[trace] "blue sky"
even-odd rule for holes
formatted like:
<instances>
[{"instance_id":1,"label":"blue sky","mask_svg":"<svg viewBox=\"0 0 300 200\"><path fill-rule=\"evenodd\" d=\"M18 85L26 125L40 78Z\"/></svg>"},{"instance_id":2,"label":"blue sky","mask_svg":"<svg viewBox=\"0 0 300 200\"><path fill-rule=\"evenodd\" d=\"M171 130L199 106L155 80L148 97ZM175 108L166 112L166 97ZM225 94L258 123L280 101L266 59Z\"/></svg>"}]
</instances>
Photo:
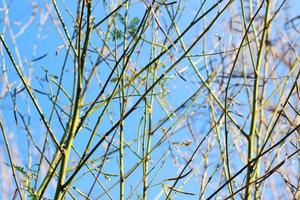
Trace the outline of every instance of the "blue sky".
<instances>
[{"instance_id":1,"label":"blue sky","mask_svg":"<svg viewBox=\"0 0 300 200\"><path fill-rule=\"evenodd\" d=\"M54 83L50 81L50 85L45 81L46 77L59 76L66 52L64 44L66 38L63 32L59 32L55 25L61 27L51 2L43 1L7 1L6 3L9 8L9 19L12 32L16 34L25 28L20 36L16 40L22 63L23 73L31 77L32 87L40 91L55 93L57 88ZM150 175L149 181L159 172L149 189L149 199L154 199L162 189L162 183L172 185L172 182L163 182L167 178L176 177L186 162L184 156L188 157L210 128L208 125L210 110L206 104L207 90L203 90L198 97L196 106L188 112L200 112L202 117L191 118L194 131L197 138L192 144L186 147L175 148L174 152L167 151L172 143L194 139L187 129L172 129L176 134L172 135L170 140L164 144L151 154L151 166L159 160L161 156L166 155L166 161L162 168L156 168ZM179 78L176 71L172 70L165 85L165 90L169 92L166 98L167 104L166 108L169 113L176 108L199 87L200 82L187 59L183 59L176 67L177 71L184 70L182 76L189 81ZM238 9L240 4L235 0L231 8L222 15L205 37L206 49L203 49L203 39L192 49L191 54L200 54L204 52L216 52L223 49L229 49L230 42L238 44L242 36L233 37L228 30L229 19ZM13 111L11 99L8 95L0 101L1 116L8 132L12 134L18 148L21 162L25 166L27 162L28 145L23 143L28 140L25 131L15 125L15 117ZM16 101L21 112L25 114L25 118L30 121L30 129L39 146L43 144L43 137L45 130L27 94L22 91ZM141 104L132 115L125 120L125 139L129 142L135 139L138 134L138 126L145 107ZM203 164L200 152L191 164L195 169L199 168L185 186L183 190L199 195L199 178ZM57 3L70 34L73 32L73 18L68 12L75 14L76 10L71 1L58 1ZM183 14L178 22L178 26L182 32L194 16L199 5L198 1L188 0ZM114 103L108 109L111 115L107 112L98 130L101 135L112 126L111 120L115 122L119 119L118 101ZM138 191L134 193L133 200L142 192L141 177L142 171L140 166L126 181L125 194L129 194L132 188L138 186ZM203 31L203 24L207 25L217 11L216 9L182 38L187 45L191 44L195 37ZM284 29L283 15L287 15L292 18L300 13L300 1L292 0L287 3L289 7L289 13L281 13L280 18L273 25L275 29ZM73 77L73 68L72 57L68 57L62 85L68 94L72 95ZM22 86L11 64L7 58L7 54L3 52L1 65L6 67L9 73L9 81L16 90L20 90ZM133 150L125 149L125 171L130 170L139 160L135 153L141 154L138 150L135 142L132 146ZM145 44L141 50L141 54L137 60L132 60L131 64L139 69L149 62L150 53L150 45ZM4 25L4 12L1 8L0 17L0 23L1 35L4 31L5 40L12 51L14 56L17 57L13 42L10 37L7 24ZM37 98L44 113L48 119L53 105L47 95L36 93ZM153 103L153 126L155 127L166 114L162 108L158 98ZM146 7L139 1L133 1L129 14L130 18L136 17L140 19ZM220 159L220 154L216 148L211 151L209 163L208 175L213 174ZM103 171L107 173L118 174L118 157L116 153L105 166ZM74 142L74 146L78 147L78 151L83 152L89 131L83 129ZM96 78L92 81L89 95L85 98L86 104L95 97L100 90L99 83ZM76 182L75 186L87 193L86 187L91 185L91 174ZM96 23L106 15L102 3L98 3L93 12ZM56 115L51 123L51 127L58 137L62 137L63 129ZM198 57L192 60L197 63L197 67L204 78L208 77L203 57ZM104 63L99 66L99 79L104 82L110 71L110 66ZM212 63L211 67L220 68L225 67L218 56L210 56L206 61ZM233 165L232 170L236 170L243 166L237 152L231 153ZM209 185L204 196L208 196L215 188L219 181L225 181L216 176ZM108 189L119 177L111 176L109 181L102 175L100 179ZM158 71L159 75L172 64L167 55L162 57L162 62L166 67L161 67ZM92 42L98 49L103 45L98 34L94 33L91 37ZM60 103L66 107L62 108L67 111L69 102L67 97L61 94ZM89 123L92 128L102 108L89 118ZM153 136L152 144L156 143L162 135L162 131L158 130ZM243 103L248 102L244 90L236 99ZM183 52L179 45L178 50L171 49L177 60ZM116 199L119 195L118 186L111 190L110 194ZM100 147L93 157L98 157L104 154L105 147ZM194 197L178 194L175 199L194 199ZM94 198L104 191L98 186L95 189ZM89 52L89 58L93 63L97 57L95 53ZM135 96L129 100L129 105L133 105L139 98ZM203 9L209 8L215 1L207 1ZM211 138L202 145L206 148L215 139ZM172 120L163 126L168 128L180 115ZM35 158L32 163L32 170L39 156L35 151ZM113 81L105 94L109 95L114 85ZM99 28L101 32L107 28L107 24L103 23ZM249 108L241 106L244 111L244 118L249 111ZM238 122L242 123L245 119L235 115ZM173 161L172 152L178 159L178 165ZM170 38L176 38L176 32L170 32ZM151 39L151 28L145 38ZM87 62L87 70L91 69L91 64ZM218 42L219 35L222 39L220 46ZM278 32L274 30L275 34L270 36L275 38ZM71 159L77 158L73 151ZM46 8L52 9L49 16ZM52 190L50 189L47 194L51 196ZM167 15L164 10L160 16ZM157 87L156 91L161 92L161 88ZM184 181L183 179L177 186L179 187ZM221 130L223 138L224 126ZM0 7L5 7L2 1ZM108 42L113 46L115 42ZM4 82L0 82L1 89ZM114 62L108 61L112 66ZM227 193L227 188L222 192ZM160 32L162 39L164 34ZM219 8L226 4L222 3ZM114 1L107 1L108 4ZM36 58L41 58L34 62ZM248 121L246 127L250 125Z\"/></svg>"}]
</instances>

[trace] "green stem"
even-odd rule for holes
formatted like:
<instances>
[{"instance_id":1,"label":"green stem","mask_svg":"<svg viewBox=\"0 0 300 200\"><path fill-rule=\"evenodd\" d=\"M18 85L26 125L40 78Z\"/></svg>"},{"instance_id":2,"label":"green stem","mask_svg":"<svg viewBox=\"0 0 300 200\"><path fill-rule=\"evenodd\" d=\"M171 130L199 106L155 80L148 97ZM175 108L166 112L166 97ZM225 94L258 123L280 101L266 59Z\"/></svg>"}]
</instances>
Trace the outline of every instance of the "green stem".
<instances>
[{"instance_id":1,"label":"green stem","mask_svg":"<svg viewBox=\"0 0 300 200\"><path fill-rule=\"evenodd\" d=\"M125 113L126 107L126 99L124 89L125 91L124 84L124 75L119 78L121 79L121 83L119 86L120 90L121 88L120 101L120 118L122 121L120 124L120 135L119 154L119 160L120 186L120 200L124 200L125 183L124 168L124 123L123 118ZM125 52L127 48L126 37L128 22L128 10L129 4L130 3L126 2L125 7L125 13L123 37L123 51ZM123 68L126 68L127 63L126 59L128 57L124 56L123 63Z\"/></svg>"},{"instance_id":2,"label":"green stem","mask_svg":"<svg viewBox=\"0 0 300 200\"><path fill-rule=\"evenodd\" d=\"M265 46L265 42L267 38L267 31L269 27L269 17L270 1L266 0L266 12L264 22L264 28L262 37L259 50L255 69L254 76L254 81L252 109L252 117L251 121L249 137L248 144L248 155L247 159L249 164L254 158L255 154L255 138L257 119L258 97L259 91L260 73L263 55L263 51ZM247 174L246 185L250 185L246 187L245 195L244 199L249 200L253 197L251 197L252 186L249 184L254 181L256 172L257 173L258 168L253 166L254 165L249 165L247 169Z\"/></svg>"},{"instance_id":3,"label":"green stem","mask_svg":"<svg viewBox=\"0 0 300 200\"><path fill-rule=\"evenodd\" d=\"M78 48L77 52L78 56L78 60L77 67L78 65L77 76L77 86L73 111L72 118L67 127L71 127L64 149L62 153L62 162L58 179L58 182L55 195L55 199L59 200L63 198L64 194L68 189L68 185L65 185L65 179L66 179L68 163L74 139L76 134L79 129L78 127L80 123L80 108L83 100L82 97L82 89L83 75L85 59L89 41L91 30L91 1L86 1L87 13L87 28L84 43L82 48L82 52L80 52L81 48L81 31L83 18L84 14L85 2L82 3L82 8L79 21L77 40L77 44Z\"/></svg>"}]
</instances>

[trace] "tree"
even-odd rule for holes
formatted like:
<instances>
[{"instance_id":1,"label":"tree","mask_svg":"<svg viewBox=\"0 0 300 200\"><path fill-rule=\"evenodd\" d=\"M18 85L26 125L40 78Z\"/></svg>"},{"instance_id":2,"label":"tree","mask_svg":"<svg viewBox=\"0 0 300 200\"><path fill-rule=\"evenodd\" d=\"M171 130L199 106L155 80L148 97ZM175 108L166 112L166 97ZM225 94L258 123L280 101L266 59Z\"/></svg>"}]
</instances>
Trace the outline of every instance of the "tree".
<instances>
[{"instance_id":1,"label":"tree","mask_svg":"<svg viewBox=\"0 0 300 200\"><path fill-rule=\"evenodd\" d=\"M0 125L2 137L0 141L2 178L0 194L1 198L38 199L179 199L183 198L200 199L263 199L276 198L300 199L299 155L300 108L299 77L299 17L297 10L300 4L294 1L247 0L191 1L186 0L172 1L129 1L96 1L89 0L73 2L52 1L20 2L3 0L1 11L1 110Z\"/></svg>"}]
</instances>

